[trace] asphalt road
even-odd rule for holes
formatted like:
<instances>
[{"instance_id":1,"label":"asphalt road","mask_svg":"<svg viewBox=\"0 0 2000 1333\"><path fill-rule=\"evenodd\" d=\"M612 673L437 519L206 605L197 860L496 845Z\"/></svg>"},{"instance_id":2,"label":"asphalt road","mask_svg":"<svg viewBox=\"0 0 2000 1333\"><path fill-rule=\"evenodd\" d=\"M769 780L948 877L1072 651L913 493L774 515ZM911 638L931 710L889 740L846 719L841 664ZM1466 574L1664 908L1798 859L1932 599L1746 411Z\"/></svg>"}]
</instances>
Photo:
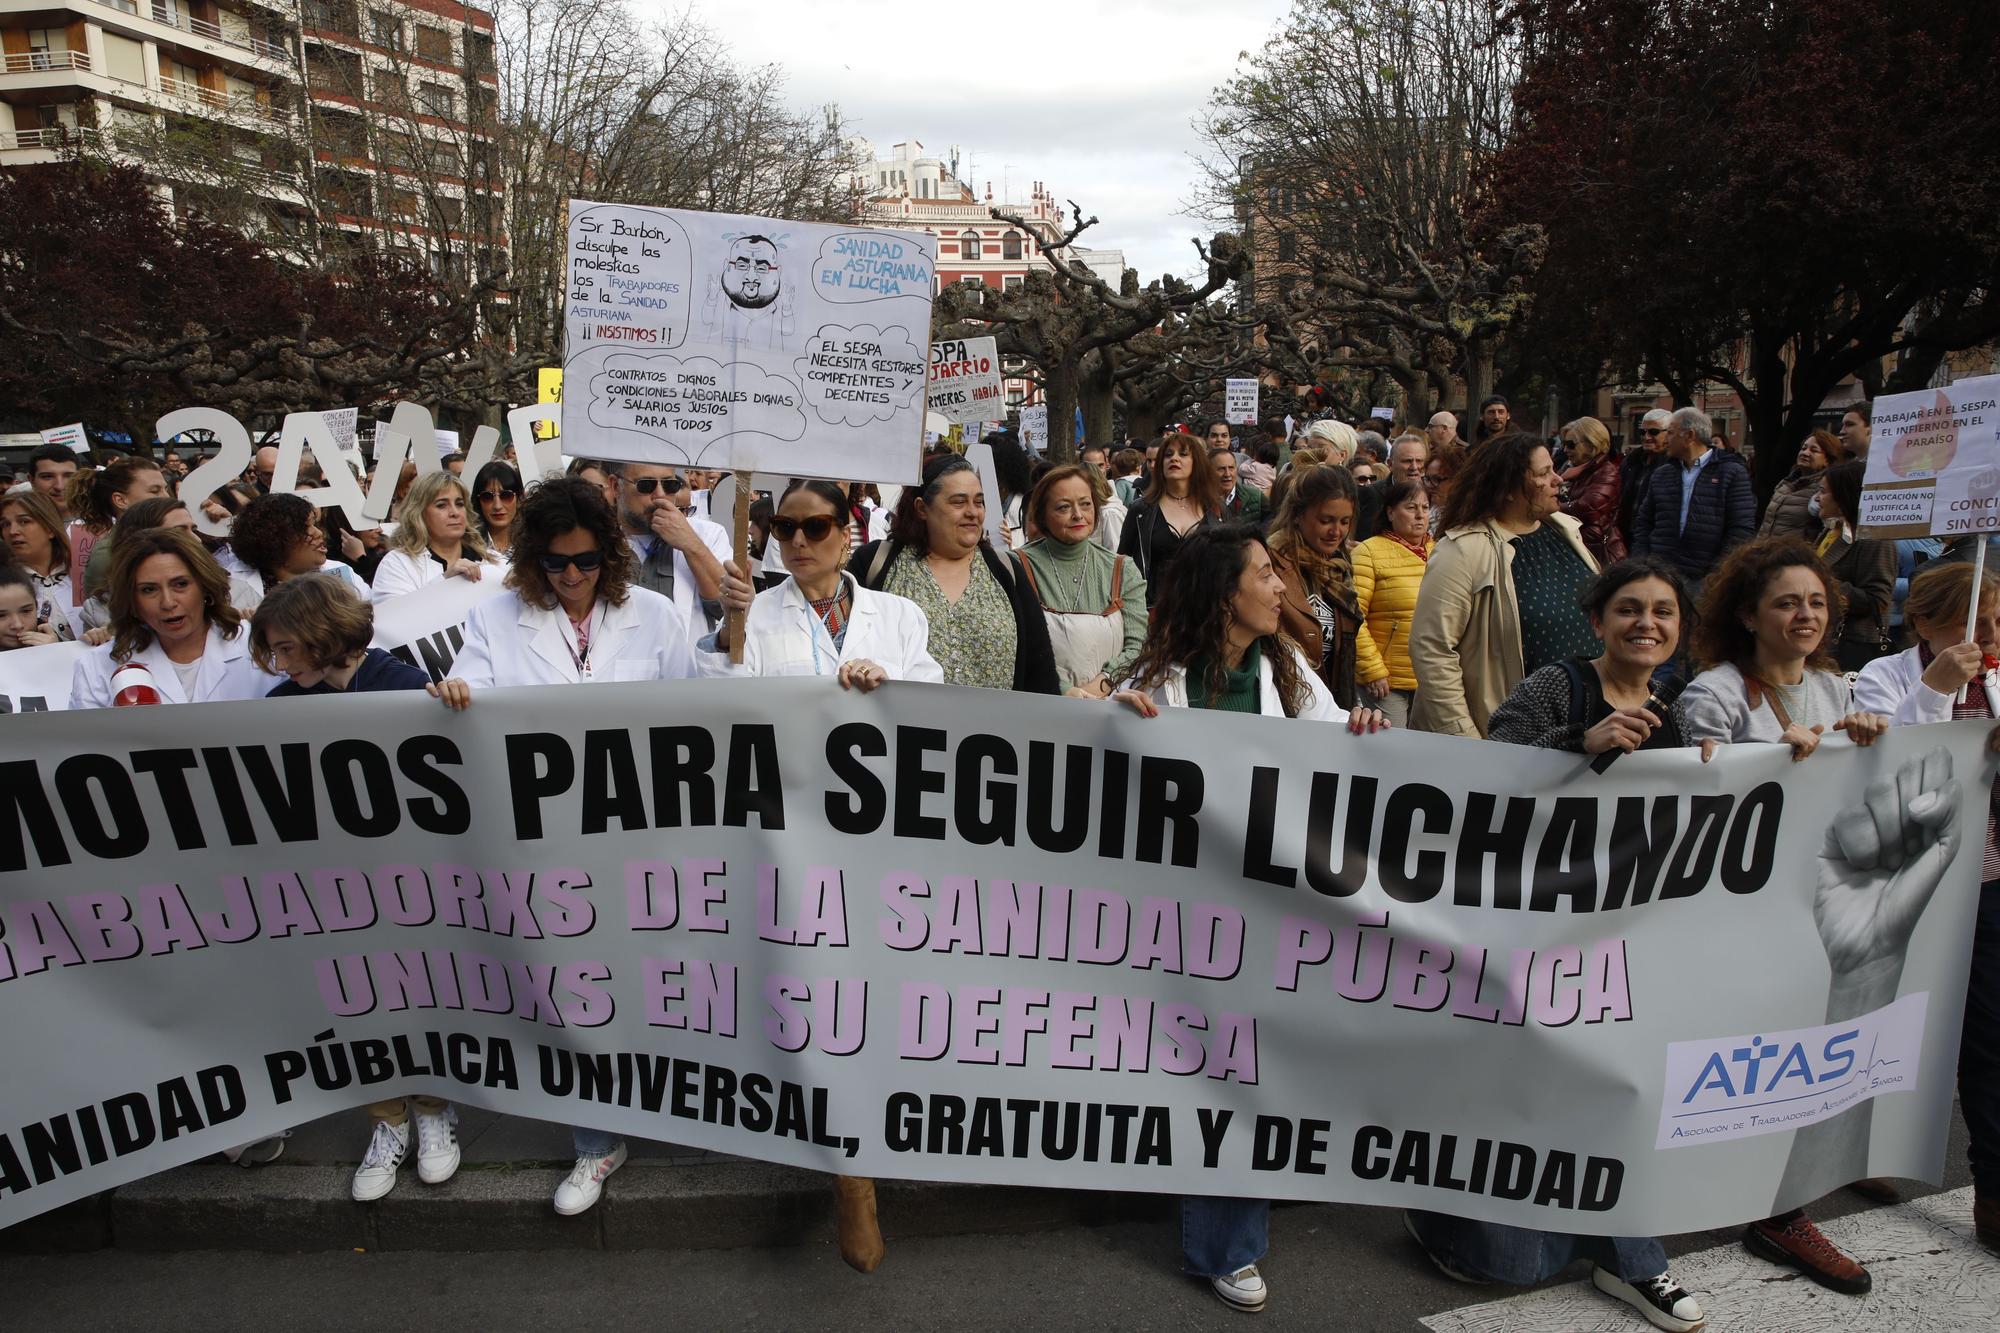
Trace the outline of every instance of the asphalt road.
<instances>
[{"instance_id":1,"label":"asphalt road","mask_svg":"<svg viewBox=\"0 0 2000 1333\"><path fill-rule=\"evenodd\" d=\"M829 1240L798 1248L707 1251L268 1254L208 1251L0 1257L5 1329L34 1330L342 1330L385 1327L483 1331L659 1328L1052 1330L1063 1329L1418 1329L1422 1317L1509 1294L1501 1289L1464 1287L1439 1276L1409 1242L1394 1211L1346 1206L1281 1206L1274 1215L1267 1273L1273 1300L1256 1322L1222 1307L1204 1285L1177 1274L1177 1234L1170 1220L1022 1234L892 1240L887 1263L871 1277L854 1274L841 1263ZM1799 1282L1771 1289L1801 1301L1797 1318L1765 1311L1759 1331L1869 1325L1859 1303L1852 1324L1819 1290ZM1734 1231L1670 1238L1671 1255L1734 1242ZM1858 1197L1842 1191L1813 1210L1823 1221L1868 1208ZM1961 1138L1945 1187L1966 1185ZM1606 1327L1644 1329L1605 1302ZM1493 1328L1542 1328L1547 1324L1526 1315Z\"/></svg>"}]
</instances>

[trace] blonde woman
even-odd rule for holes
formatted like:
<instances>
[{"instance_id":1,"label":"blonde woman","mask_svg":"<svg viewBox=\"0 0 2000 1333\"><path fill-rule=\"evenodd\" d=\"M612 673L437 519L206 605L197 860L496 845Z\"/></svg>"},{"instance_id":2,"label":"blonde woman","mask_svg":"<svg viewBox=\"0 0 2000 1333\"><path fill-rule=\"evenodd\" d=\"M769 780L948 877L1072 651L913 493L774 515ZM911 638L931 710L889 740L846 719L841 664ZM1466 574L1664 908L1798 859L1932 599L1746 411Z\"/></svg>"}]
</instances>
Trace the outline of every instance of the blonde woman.
<instances>
[{"instance_id":1,"label":"blonde woman","mask_svg":"<svg viewBox=\"0 0 2000 1333\"><path fill-rule=\"evenodd\" d=\"M1307 448L1322 452L1323 462L1336 466L1346 466L1353 457L1358 447L1358 438L1353 428L1339 421L1323 420L1312 423L1305 431L1304 442Z\"/></svg>"},{"instance_id":2,"label":"blonde woman","mask_svg":"<svg viewBox=\"0 0 2000 1333\"><path fill-rule=\"evenodd\" d=\"M500 571L502 562L491 553L472 518L470 494L459 478L443 470L419 475L397 509L397 527L374 577L370 599L376 604L453 576L478 581L484 573Z\"/></svg>"},{"instance_id":3,"label":"blonde woman","mask_svg":"<svg viewBox=\"0 0 2000 1333\"><path fill-rule=\"evenodd\" d=\"M1601 566L1623 559L1628 551L1618 524L1622 491L1621 468L1611 453L1609 432L1602 422L1593 417L1581 417L1562 426L1560 433L1570 464L1563 473L1564 499L1560 511L1579 521L1583 543Z\"/></svg>"}]
</instances>

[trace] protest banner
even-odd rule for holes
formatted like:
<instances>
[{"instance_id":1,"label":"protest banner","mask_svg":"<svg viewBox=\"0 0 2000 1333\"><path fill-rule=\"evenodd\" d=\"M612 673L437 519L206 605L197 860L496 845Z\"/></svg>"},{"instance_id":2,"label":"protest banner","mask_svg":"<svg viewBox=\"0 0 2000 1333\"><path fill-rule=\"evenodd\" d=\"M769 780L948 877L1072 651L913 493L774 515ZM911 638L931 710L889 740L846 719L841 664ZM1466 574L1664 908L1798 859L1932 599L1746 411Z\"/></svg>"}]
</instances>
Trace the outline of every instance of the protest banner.
<instances>
[{"instance_id":1,"label":"protest banner","mask_svg":"<svg viewBox=\"0 0 2000 1333\"><path fill-rule=\"evenodd\" d=\"M497 570L478 581L451 577L375 606L372 644L427 672L434 682L445 678L463 642L463 627L472 607L485 599L508 592ZM68 710L75 659L91 649L75 641L0 652L0 713Z\"/></svg>"},{"instance_id":2,"label":"protest banner","mask_svg":"<svg viewBox=\"0 0 2000 1333\"><path fill-rule=\"evenodd\" d=\"M1019 440L1023 448L1032 456L1038 456L1045 452L1049 440L1048 409L1045 403L1022 407L1019 411Z\"/></svg>"},{"instance_id":3,"label":"protest banner","mask_svg":"<svg viewBox=\"0 0 2000 1333\"><path fill-rule=\"evenodd\" d=\"M490 598L510 593L499 570L487 570L481 579L447 578L375 605L372 644L427 672L433 683L446 679L463 643L464 624L473 607Z\"/></svg>"},{"instance_id":4,"label":"protest banner","mask_svg":"<svg viewBox=\"0 0 2000 1333\"><path fill-rule=\"evenodd\" d=\"M0 714L67 710L75 662L88 648L80 642L67 641L0 652Z\"/></svg>"},{"instance_id":5,"label":"protest banner","mask_svg":"<svg viewBox=\"0 0 2000 1333\"><path fill-rule=\"evenodd\" d=\"M928 410L944 417L948 422L961 424L982 421L998 413L1002 406L1001 365L995 337L935 341L931 347Z\"/></svg>"},{"instance_id":6,"label":"protest banner","mask_svg":"<svg viewBox=\"0 0 2000 1333\"><path fill-rule=\"evenodd\" d=\"M924 234L681 210L570 201L562 429L565 451L578 456L858 481L901 482L915 479L922 430L936 241Z\"/></svg>"},{"instance_id":7,"label":"protest banner","mask_svg":"<svg viewBox=\"0 0 2000 1333\"><path fill-rule=\"evenodd\" d=\"M0 1224L343 1108L410 1093L855 1175L1362 1202L1595 1234L1677 1234L1766 1216L1859 1176L1940 1177L1988 800L1984 722L1895 729L1868 750L1829 737L1803 770L1780 745L1627 755L1599 776L1586 756L1415 734L1352 737L1332 727L1177 709L1158 719L1055 699L895 683L864 697L822 680L731 680L488 692L460 715L417 693L155 708L141 736L115 711L15 717L0 777L0 1067ZM1895 869L1874 866L1878 828L1909 854Z\"/></svg>"},{"instance_id":8,"label":"protest banner","mask_svg":"<svg viewBox=\"0 0 2000 1333\"><path fill-rule=\"evenodd\" d=\"M1983 376L1944 387L1878 397L1872 404L1872 428L1857 533L1879 539L1951 535L2000 527L1991 520L1991 496L2000 490L2000 479L1992 474L2000 464L2000 376ZM1948 494L1950 501L1940 509L1938 500ZM1977 503L1982 490L1989 503Z\"/></svg>"},{"instance_id":9,"label":"protest banner","mask_svg":"<svg viewBox=\"0 0 2000 1333\"><path fill-rule=\"evenodd\" d=\"M1254 424L1258 418L1259 381L1254 378L1230 378L1225 381L1225 419L1231 424Z\"/></svg>"}]
</instances>

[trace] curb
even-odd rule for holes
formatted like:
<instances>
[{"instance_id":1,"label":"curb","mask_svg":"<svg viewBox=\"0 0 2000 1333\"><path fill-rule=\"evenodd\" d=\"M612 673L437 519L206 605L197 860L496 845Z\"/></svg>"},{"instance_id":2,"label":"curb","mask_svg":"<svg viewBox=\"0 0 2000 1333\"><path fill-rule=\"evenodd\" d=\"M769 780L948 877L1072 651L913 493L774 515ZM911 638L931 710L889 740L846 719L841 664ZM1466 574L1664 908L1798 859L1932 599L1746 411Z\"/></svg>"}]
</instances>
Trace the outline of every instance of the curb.
<instances>
[{"instance_id":1,"label":"curb","mask_svg":"<svg viewBox=\"0 0 2000 1333\"><path fill-rule=\"evenodd\" d=\"M549 1198L567 1163L505 1163L465 1167L444 1186L423 1186L409 1170L390 1195L369 1205L349 1199L352 1166L277 1163L255 1170L211 1163L181 1167L60 1208L0 1232L0 1253L60 1253L113 1248L141 1252L231 1249L273 1252L324 1250L404 1251L637 1250L693 1250L831 1243L835 1230L830 1177L816 1172L747 1160L720 1158L691 1164L628 1163L606 1184L603 1200L586 1215L566 1218L554 1213ZM1022 1231L1158 1219L1167 1212L1171 1196L885 1180L878 1190L881 1223L886 1239Z\"/></svg>"}]
</instances>

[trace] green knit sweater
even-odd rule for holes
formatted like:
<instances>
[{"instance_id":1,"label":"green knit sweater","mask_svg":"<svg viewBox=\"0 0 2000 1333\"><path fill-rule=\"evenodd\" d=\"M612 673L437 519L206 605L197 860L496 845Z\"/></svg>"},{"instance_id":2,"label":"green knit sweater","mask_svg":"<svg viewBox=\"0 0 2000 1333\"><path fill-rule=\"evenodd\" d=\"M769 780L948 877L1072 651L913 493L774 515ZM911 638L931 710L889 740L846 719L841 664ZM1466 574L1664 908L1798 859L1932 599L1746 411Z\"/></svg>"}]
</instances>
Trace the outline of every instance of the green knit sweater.
<instances>
[{"instance_id":1,"label":"green knit sweater","mask_svg":"<svg viewBox=\"0 0 2000 1333\"><path fill-rule=\"evenodd\" d=\"M1208 682L1209 661L1203 659L1192 660L1187 665L1188 700L1191 707L1254 714L1261 712L1260 683L1261 643L1253 643L1246 653L1241 666L1237 670L1224 670L1225 690L1219 694L1211 693Z\"/></svg>"},{"instance_id":2,"label":"green knit sweater","mask_svg":"<svg viewBox=\"0 0 2000 1333\"><path fill-rule=\"evenodd\" d=\"M1135 562L1089 540L1067 545L1046 536L1022 547L1019 552L1032 568L1036 590L1045 610L1061 613L1101 613L1109 606L1114 565L1122 561L1124 570L1120 593L1123 603L1123 646L1104 668L1114 684L1121 683L1143 644L1148 626L1146 583Z\"/></svg>"}]
</instances>

